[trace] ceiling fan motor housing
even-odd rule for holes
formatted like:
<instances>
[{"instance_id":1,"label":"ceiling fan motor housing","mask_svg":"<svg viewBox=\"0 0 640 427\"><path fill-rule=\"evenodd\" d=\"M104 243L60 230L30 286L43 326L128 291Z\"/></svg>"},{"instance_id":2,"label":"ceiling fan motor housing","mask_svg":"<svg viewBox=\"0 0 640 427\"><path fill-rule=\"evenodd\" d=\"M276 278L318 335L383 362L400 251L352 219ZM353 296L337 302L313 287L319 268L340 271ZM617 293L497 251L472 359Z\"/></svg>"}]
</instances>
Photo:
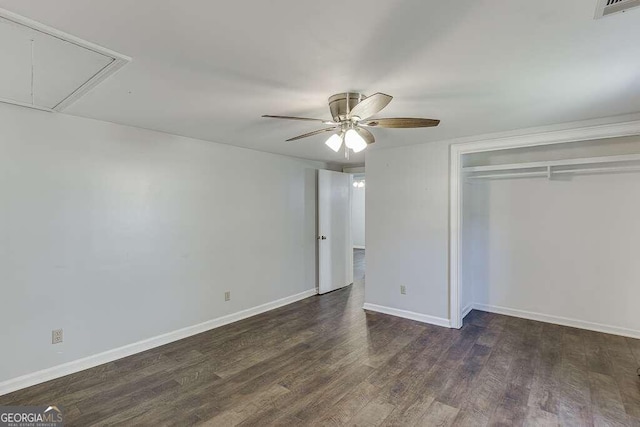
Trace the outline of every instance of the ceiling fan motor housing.
<instances>
[{"instance_id":1,"label":"ceiling fan motor housing","mask_svg":"<svg viewBox=\"0 0 640 427\"><path fill-rule=\"evenodd\" d=\"M329 108L334 121L338 123L344 121L348 120L348 115L351 109L358 103L367 98L364 94L353 92L346 92L333 95L329 99Z\"/></svg>"}]
</instances>

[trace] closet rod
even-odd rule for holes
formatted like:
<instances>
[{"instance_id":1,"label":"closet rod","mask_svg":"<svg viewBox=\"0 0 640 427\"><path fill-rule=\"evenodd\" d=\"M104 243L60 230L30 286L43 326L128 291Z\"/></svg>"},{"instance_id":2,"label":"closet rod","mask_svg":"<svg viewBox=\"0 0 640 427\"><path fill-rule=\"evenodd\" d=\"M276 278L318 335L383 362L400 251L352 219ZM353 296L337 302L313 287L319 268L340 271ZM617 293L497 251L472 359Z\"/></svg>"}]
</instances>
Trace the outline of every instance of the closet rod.
<instances>
[{"instance_id":1,"label":"closet rod","mask_svg":"<svg viewBox=\"0 0 640 427\"><path fill-rule=\"evenodd\" d=\"M590 168L571 169L557 170L552 170L552 174L560 174L583 173L590 173L627 172L635 172L640 171L640 166L629 166L627 167L622 166L618 167L612 167Z\"/></svg>"},{"instance_id":2,"label":"closet rod","mask_svg":"<svg viewBox=\"0 0 640 427\"><path fill-rule=\"evenodd\" d=\"M537 172L518 172L495 174L491 174L472 176L466 177L469 179L493 179L507 178L530 177L547 177L548 175L547 171L543 171Z\"/></svg>"}]
</instances>

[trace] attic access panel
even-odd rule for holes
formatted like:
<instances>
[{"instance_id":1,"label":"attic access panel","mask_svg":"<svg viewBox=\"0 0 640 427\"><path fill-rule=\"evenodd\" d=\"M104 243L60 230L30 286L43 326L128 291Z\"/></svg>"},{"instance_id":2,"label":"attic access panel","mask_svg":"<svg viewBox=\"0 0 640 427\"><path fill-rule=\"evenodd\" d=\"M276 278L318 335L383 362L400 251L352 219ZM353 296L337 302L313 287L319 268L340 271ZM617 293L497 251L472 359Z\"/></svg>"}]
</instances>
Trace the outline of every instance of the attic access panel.
<instances>
[{"instance_id":1,"label":"attic access panel","mask_svg":"<svg viewBox=\"0 0 640 427\"><path fill-rule=\"evenodd\" d=\"M61 111L130 61L130 58L0 8L0 97L1 102L50 111Z\"/></svg>"}]
</instances>

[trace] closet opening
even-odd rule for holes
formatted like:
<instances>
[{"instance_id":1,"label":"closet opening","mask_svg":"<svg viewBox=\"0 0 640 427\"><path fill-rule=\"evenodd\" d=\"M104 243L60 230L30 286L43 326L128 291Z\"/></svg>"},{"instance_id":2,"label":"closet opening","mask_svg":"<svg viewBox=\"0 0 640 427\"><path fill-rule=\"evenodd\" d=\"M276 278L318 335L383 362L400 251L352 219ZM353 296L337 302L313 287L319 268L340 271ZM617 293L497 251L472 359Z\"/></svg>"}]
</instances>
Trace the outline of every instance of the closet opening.
<instances>
[{"instance_id":1,"label":"closet opening","mask_svg":"<svg viewBox=\"0 0 640 427\"><path fill-rule=\"evenodd\" d=\"M640 249L640 136L635 135L526 146L508 146L482 151L451 149L458 157L459 181L452 183L452 201L457 189L457 222L457 233L452 233L452 326L461 327L467 314L473 309L626 336L640 337L640 320L637 316L634 301L640 300L640 264L636 260Z\"/></svg>"}]
</instances>

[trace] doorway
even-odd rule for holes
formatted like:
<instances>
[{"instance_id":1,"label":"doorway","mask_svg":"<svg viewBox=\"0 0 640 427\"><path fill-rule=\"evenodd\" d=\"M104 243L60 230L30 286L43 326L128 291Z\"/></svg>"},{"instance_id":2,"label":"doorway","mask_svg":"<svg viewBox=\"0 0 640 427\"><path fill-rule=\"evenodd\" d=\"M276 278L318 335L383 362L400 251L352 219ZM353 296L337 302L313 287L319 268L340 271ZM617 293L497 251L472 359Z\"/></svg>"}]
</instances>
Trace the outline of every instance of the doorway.
<instances>
[{"instance_id":1,"label":"doorway","mask_svg":"<svg viewBox=\"0 0 640 427\"><path fill-rule=\"evenodd\" d=\"M353 245L351 233L351 198L352 178L350 174L320 169L318 177L318 275L318 294L324 294L344 287L353 283Z\"/></svg>"},{"instance_id":2,"label":"doorway","mask_svg":"<svg viewBox=\"0 0 640 427\"><path fill-rule=\"evenodd\" d=\"M364 285L365 271L365 197L366 183L363 171L355 172L339 172L324 170L319 170L318 179L318 294L324 294L354 284Z\"/></svg>"}]
</instances>

